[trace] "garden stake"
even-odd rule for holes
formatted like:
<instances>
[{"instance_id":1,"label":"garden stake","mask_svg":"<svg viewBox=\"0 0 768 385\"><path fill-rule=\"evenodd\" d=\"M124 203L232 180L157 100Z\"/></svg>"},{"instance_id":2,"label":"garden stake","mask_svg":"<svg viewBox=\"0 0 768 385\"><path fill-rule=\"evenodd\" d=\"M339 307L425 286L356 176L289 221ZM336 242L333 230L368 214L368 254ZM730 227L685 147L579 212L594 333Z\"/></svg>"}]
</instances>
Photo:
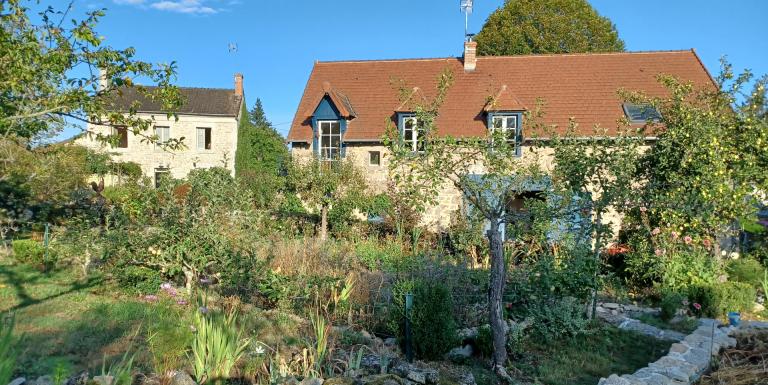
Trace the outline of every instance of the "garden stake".
<instances>
[{"instance_id":1,"label":"garden stake","mask_svg":"<svg viewBox=\"0 0 768 385\"><path fill-rule=\"evenodd\" d=\"M413 362L413 352L411 330L411 322L410 324L411 311L413 304L413 294L408 292L405 296L405 322L406 354L406 358L408 362Z\"/></svg>"},{"instance_id":2,"label":"garden stake","mask_svg":"<svg viewBox=\"0 0 768 385\"><path fill-rule=\"evenodd\" d=\"M49 261L49 223L45 223L44 240L44 260L45 262Z\"/></svg>"}]
</instances>

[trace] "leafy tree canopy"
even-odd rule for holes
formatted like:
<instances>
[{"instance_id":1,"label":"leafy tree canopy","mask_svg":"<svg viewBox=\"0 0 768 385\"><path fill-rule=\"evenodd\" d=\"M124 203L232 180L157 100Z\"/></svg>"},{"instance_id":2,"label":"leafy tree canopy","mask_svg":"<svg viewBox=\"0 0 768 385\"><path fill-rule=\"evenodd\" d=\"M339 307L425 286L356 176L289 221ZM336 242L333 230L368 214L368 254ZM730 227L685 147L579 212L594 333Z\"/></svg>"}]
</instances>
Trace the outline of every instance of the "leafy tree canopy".
<instances>
[{"instance_id":1,"label":"leafy tree canopy","mask_svg":"<svg viewBox=\"0 0 768 385\"><path fill-rule=\"evenodd\" d=\"M172 111L182 103L180 92L170 84L175 71L175 64L157 65L137 60L133 48L115 49L105 45L95 29L105 10L89 11L83 20L70 19L73 3L61 11L49 6L37 15L25 3L37 6L36 2L21 0L0 1L0 135L5 137L36 138L53 135L68 123L75 122L130 127L134 134L153 140L153 135L142 134L151 127L151 120L136 116L135 106L127 111L116 111L112 106L113 97L126 87L134 87L149 99L160 102L166 111ZM133 83L138 78L160 86L152 91ZM98 140L109 141L118 139L98 134Z\"/></svg>"},{"instance_id":2,"label":"leafy tree canopy","mask_svg":"<svg viewBox=\"0 0 768 385\"><path fill-rule=\"evenodd\" d=\"M476 38L478 45L478 54L495 56L532 54L624 51L625 47L624 42L619 38L617 30L608 18L599 15L593 7L585 0L507 0L501 7L491 14Z\"/></svg>"}]
</instances>

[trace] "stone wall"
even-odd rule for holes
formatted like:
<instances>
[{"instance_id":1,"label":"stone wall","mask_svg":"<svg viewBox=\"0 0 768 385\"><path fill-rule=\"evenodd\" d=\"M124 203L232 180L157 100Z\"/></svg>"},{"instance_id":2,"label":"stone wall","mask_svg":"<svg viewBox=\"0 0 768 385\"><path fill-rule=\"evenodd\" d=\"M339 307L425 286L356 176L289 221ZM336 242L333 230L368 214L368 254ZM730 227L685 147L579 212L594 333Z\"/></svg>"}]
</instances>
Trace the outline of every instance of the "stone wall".
<instances>
[{"instance_id":1,"label":"stone wall","mask_svg":"<svg viewBox=\"0 0 768 385\"><path fill-rule=\"evenodd\" d=\"M176 150L165 150L148 143L141 137L128 132L128 143L127 148L115 148L101 143L86 135L78 139L76 143L95 150L112 154L115 161L134 162L140 165L144 174L152 179L156 169L167 168L173 178L184 178L192 169L199 168L225 167L234 173L234 165L237 142L238 120L234 117L179 115L178 121L173 118L169 119L164 115L138 114L143 119L155 119L155 126L168 126L171 139L185 137L183 142L187 148ZM198 149L196 130L199 127L211 128L211 149ZM88 124L87 128L90 132L105 135L109 135L112 128ZM149 135L154 135L154 131L150 129L142 134Z\"/></svg>"}]
</instances>

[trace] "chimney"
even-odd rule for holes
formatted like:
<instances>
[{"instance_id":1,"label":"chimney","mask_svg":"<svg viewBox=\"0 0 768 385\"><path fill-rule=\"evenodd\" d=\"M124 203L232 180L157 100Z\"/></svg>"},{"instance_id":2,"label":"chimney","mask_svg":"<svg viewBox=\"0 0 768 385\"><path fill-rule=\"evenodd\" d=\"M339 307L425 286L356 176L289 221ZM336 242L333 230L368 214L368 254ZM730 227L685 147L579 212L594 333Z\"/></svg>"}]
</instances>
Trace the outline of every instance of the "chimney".
<instances>
[{"instance_id":1,"label":"chimney","mask_svg":"<svg viewBox=\"0 0 768 385\"><path fill-rule=\"evenodd\" d=\"M464 44L464 53L463 57L464 67L465 72L471 72L475 70L477 62L476 53L477 47L477 43L472 40L472 34L468 34L466 40Z\"/></svg>"},{"instance_id":2,"label":"chimney","mask_svg":"<svg viewBox=\"0 0 768 385\"><path fill-rule=\"evenodd\" d=\"M98 84L97 91L102 91L106 90L108 86L108 82L106 70L102 69L104 68L99 68L98 71Z\"/></svg>"},{"instance_id":3,"label":"chimney","mask_svg":"<svg viewBox=\"0 0 768 385\"><path fill-rule=\"evenodd\" d=\"M235 95L242 97L243 97L244 94L243 89L243 75L240 73L236 73L234 76Z\"/></svg>"}]
</instances>

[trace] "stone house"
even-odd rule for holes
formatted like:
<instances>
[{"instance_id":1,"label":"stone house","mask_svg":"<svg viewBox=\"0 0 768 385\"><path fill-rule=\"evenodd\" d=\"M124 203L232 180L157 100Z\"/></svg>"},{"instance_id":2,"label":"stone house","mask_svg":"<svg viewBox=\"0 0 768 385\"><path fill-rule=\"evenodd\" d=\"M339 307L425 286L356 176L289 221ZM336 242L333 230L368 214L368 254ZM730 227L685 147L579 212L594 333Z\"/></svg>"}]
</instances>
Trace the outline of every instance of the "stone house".
<instances>
[{"instance_id":1,"label":"stone house","mask_svg":"<svg viewBox=\"0 0 768 385\"><path fill-rule=\"evenodd\" d=\"M515 139L516 155L524 160L530 154L531 138L526 137L525 111L536 107L538 99L544 102L544 123L565 131L571 118L578 122L578 135L594 135L594 127L615 128L624 117L636 128L647 123L648 114L657 113L648 108L625 103L617 92L621 89L644 92L652 96L662 96L667 92L657 79L659 74L672 75L700 86L714 86L714 81L693 50L641 52L596 53L476 57L476 42L465 41L463 57L442 58L316 62L310 75L287 138L294 158L313 156L328 159L351 157L365 171L373 190L383 191L389 178L387 150L382 141L387 126L396 127L405 143L418 152L424 142L409 98L434 96L439 74L447 68L453 73L453 84L448 90L436 123L440 134L456 137L483 136L493 129L508 131ZM452 186L446 186L439 198L439 204L426 212L422 221L436 230L449 224L453 213L464 204L462 194ZM551 156L538 158L545 170L551 163ZM647 141L650 146L656 138L648 137Z\"/></svg>"},{"instance_id":2,"label":"stone house","mask_svg":"<svg viewBox=\"0 0 768 385\"><path fill-rule=\"evenodd\" d=\"M140 165L144 174L152 179L155 184L164 175L169 175L175 178L183 178L194 168L225 167L234 174L234 163L237 146L238 129L244 96L243 91L243 76L237 73L234 77L234 88L226 89L179 87L186 102L177 110L178 120L173 117L169 118L158 103L147 99L131 88L124 90L115 103L116 108L126 109L137 101L141 104L137 110L137 116L143 119L152 119L154 131L147 132L146 135L156 135L159 141L166 141L172 138L183 138L185 148L173 150L164 149L156 144L148 143L124 128L117 128L92 124L87 125L88 132L106 135L113 134L118 136L118 143L114 146L97 141L93 136L85 135L77 139L76 143L98 151L109 152L115 161L134 162Z\"/></svg>"}]
</instances>

